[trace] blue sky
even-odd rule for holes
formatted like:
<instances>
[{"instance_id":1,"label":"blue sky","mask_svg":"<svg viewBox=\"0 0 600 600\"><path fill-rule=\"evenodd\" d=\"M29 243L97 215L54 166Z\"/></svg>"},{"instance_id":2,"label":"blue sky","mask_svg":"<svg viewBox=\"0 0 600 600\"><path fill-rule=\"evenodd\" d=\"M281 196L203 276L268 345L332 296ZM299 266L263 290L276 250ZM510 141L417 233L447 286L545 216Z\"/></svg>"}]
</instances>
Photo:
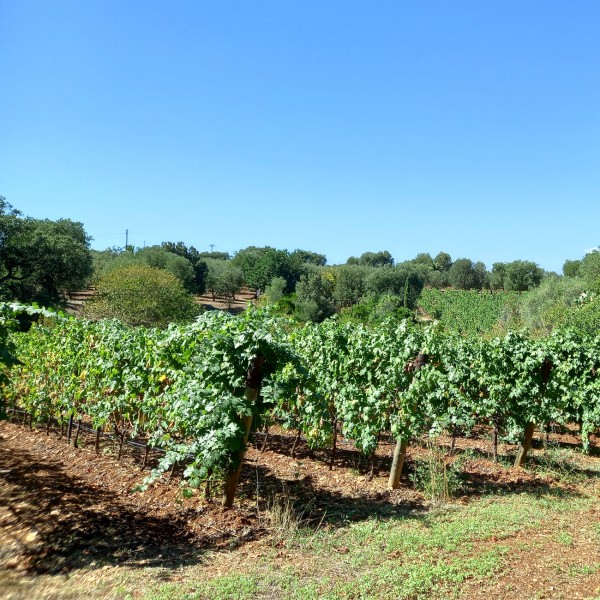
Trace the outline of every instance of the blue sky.
<instances>
[{"instance_id":1,"label":"blue sky","mask_svg":"<svg viewBox=\"0 0 600 600\"><path fill-rule=\"evenodd\" d=\"M0 0L0 195L29 216L54 219L63 217L83 222L96 248L124 245L126 228L131 243L141 246L169 240L231 252L252 244L324 252L332 264L366 251L389 250L397 261L441 251L487 263L529 258L548 270L560 270L565 259L578 258L600 242L600 2L575 0L331 1L71 1Z\"/></svg>"}]
</instances>

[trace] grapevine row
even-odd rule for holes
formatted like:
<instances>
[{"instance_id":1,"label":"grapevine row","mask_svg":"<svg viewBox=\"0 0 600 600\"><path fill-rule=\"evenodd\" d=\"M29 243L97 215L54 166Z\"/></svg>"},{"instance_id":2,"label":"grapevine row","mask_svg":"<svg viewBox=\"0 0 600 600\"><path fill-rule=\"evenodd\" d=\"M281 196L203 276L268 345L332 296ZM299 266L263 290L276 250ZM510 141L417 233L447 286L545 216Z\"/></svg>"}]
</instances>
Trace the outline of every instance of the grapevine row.
<instances>
[{"instance_id":1,"label":"grapevine row","mask_svg":"<svg viewBox=\"0 0 600 600\"><path fill-rule=\"evenodd\" d=\"M584 448L589 434L600 426L600 338L585 337L572 331L558 332L543 340L532 340L517 331L491 340L469 339L440 331L435 325L425 328L389 321L374 329L362 325L340 324L335 320L298 327L284 319L274 319L268 312L250 310L238 318L219 312L205 314L192 324L160 330L129 328L115 321L93 323L69 318L33 326L29 333L13 335L12 342L23 365L13 367L10 380L4 383L4 399L28 410L38 422L88 418L95 428L108 427L147 439L150 445L166 450L158 470L164 471L179 461L188 460L184 475L193 485L231 471L243 450L246 430L240 417L252 415L257 419L275 417L288 429L303 433L311 447L334 446L338 430L364 454L373 454L383 432L402 440L449 431L454 435L466 433L481 424L519 440L532 425L580 423ZM256 403L245 391L248 367L258 355L265 364L260 397ZM419 370L413 367L416 355L423 357Z\"/></svg>"}]
</instances>

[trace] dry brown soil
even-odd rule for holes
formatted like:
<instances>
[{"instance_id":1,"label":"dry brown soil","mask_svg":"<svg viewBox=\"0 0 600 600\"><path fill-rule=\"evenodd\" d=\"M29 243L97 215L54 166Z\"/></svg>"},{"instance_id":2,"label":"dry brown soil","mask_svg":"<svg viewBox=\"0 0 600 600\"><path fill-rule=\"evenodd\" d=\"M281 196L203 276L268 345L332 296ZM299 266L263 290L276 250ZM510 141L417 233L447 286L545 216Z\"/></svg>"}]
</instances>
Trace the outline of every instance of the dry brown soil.
<instances>
[{"instance_id":1,"label":"dry brown soil","mask_svg":"<svg viewBox=\"0 0 600 600\"><path fill-rule=\"evenodd\" d=\"M284 494L302 508L305 521L321 527L330 527L394 510L428 510L427 502L410 484L393 491L386 490L393 445L384 439L373 465L342 440L331 471L328 452L311 452L301 439L294 458L290 456L294 437L275 427L266 440L264 434L256 434L255 444L247 452L236 508L229 511L195 491L190 496L181 490L179 472L168 482L165 478L142 492L138 488L150 471L140 469L140 450L128 446L118 462L112 441L105 440L99 453L94 452L93 434L81 434L79 448L67 445L59 430L30 429L20 423L0 422L0 598L81 598L82 586L92 585L86 597L113 597L119 566L130 570L158 566L167 573L182 566L202 563L208 550L222 551L236 549L239 554L223 552L224 563L256 554L272 533L259 516L274 494ZM517 536L510 542L517 554L516 570L509 578L472 586L466 597L531 597L531 591L545 589L549 595L539 597L560 597L552 592L560 581L556 564L587 565L599 546L584 538L567 547L557 541L550 530L521 539ZM470 447L474 453L465 466L469 479L469 493L459 500L466 503L489 489L528 491L557 484L550 475L538 476L534 471L507 469L490 460L490 443L483 433L480 437L459 440L459 447ZM589 591L573 588L566 597L594 597L594 585L600 594L600 571L586 579ZM598 507L582 517L582 533L590 519L600 520ZM579 443L572 433L554 436L566 446ZM412 446L407 459L407 472L423 448ZM104 569L111 582L108 588L102 586ZM282 551L281 561L288 560Z\"/></svg>"}]
</instances>

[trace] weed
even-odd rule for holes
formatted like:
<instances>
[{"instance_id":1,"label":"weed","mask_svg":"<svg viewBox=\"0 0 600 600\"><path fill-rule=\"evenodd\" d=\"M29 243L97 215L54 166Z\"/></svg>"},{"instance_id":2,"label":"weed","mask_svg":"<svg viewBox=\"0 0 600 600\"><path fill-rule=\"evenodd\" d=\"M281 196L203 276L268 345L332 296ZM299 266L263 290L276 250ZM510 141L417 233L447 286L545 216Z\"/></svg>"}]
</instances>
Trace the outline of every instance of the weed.
<instances>
[{"instance_id":1,"label":"weed","mask_svg":"<svg viewBox=\"0 0 600 600\"><path fill-rule=\"evenodd\" d=\"M578 473L578 466L574 460L572 454L569 450L548 444L545 448L544 452L537 458L538 465L545 471L554 474L563 479L570 479Z\"/></svg>"},{"instance_id":2,"label":"weed","mask_svg":"<svg viewBox=\"0 0 600 600\"><path fill-rule=\"evenodd\" d=\"M573 565L570 566L568 571L569 575L573 577L582 576L586 576L593 575L598 572L599 567L600 569L600 564L596 563L595 564Z\"/></svg>"},{"instance_id":3,"label":"weed","mask_svg":"<svg viewBox=\"0 0 600 600\"><path fill-rule=\"evenodd\" d=\"M295 538L301 526L305 511L298 513L289 494L284 490L283 496L274 496L268 502L265 510L260 514L260 518L263 524L274 533L274 541L276 544L286 540L290 540Z\"/></svg>"},{"instance_id":4,"label":"weed","mask_svg":"<svg viewBox=\"0 0 600 600\"><path fill-rule=\"evenodd\" d=\"M559 543L564 545L571 546L573 545L573 537L569 534L565 532L561 532L557 534L556 538Z\"/></svg>"},{"instance_id":5,"label":"weed","mask_svg":"<svg viewBox=\"0 0 600 600\"><path fill-rule=\"evenodd\" d=\"M452 461L446 457L444 450L436 444L436 439L427 441L427 451L426 458L416 463L414 472L410 477L416 488L421 490L430 498L433 503L442 504L451 500L462 488L461 473L461 460Z\"/></svg>"}]
</instances>

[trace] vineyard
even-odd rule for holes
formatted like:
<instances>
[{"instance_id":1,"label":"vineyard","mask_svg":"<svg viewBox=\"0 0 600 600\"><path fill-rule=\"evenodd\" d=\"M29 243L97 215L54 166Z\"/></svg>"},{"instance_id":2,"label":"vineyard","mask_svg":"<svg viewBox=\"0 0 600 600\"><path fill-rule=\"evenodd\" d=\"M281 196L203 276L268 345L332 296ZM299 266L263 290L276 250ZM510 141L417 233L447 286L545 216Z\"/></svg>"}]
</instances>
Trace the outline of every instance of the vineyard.
<instances>
[{"instance_id":1,"label":"vineyard","mask_svg":"<svg viewBox=\"0 0 600 600\"><path fill-rule=\"evenodd\" d=\"M570 330L554 334L543 340L532 340L517 332L489 340L466 338L442 331L435 324L424 329L389 321L374 329L359 325L340 324L334 319L301 327L254 308L237 317L221 312L207 313L188 326L171 326L165 330L127 327L113 320L94 323L73 319L49 319L24 334L13 334L14 350L22 364L14 366L2 392L7 409L27 411L34 423L54 423L70 428L83 422L95 430L113 432L116 438L142 440L148 447L161 450L161 458L150 479L178 465L184 465L183 477L194 487L238 475L250 426L259 430L274 422L304 438L311 448L329 448L334 462L338 436L350 441L366 457L373 456L383 435L394 437L398 443L389 486L397 486L407 442L448 432L453 440L483 426L492 432L496 456L499 436L523 444L516 463L523 463L535 428L579 424L583 449L589 449L589 435L600 426L600 338L584 337Z\"/></svg>"},{"instance_id":2,"label":"vineyard","mask_svg":"<svg viewBox=\"0 0 600 600\"><path fill-rule=\"evenodd\" d=\"M422 292L419 301L419 307L431 318L439 321L444 328L465 335L479 335L492 331L495 325L512 310L520 297L518 292L496 292L473 290L465 290L425 288Z\"/></svg>"}]
</instances>

